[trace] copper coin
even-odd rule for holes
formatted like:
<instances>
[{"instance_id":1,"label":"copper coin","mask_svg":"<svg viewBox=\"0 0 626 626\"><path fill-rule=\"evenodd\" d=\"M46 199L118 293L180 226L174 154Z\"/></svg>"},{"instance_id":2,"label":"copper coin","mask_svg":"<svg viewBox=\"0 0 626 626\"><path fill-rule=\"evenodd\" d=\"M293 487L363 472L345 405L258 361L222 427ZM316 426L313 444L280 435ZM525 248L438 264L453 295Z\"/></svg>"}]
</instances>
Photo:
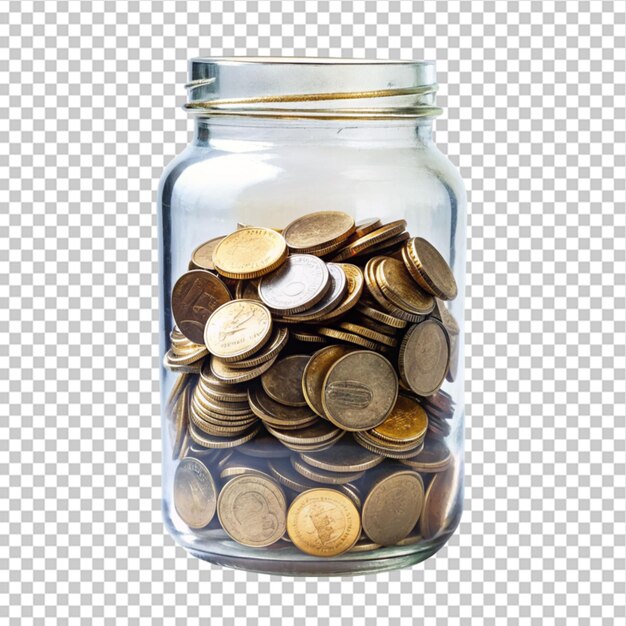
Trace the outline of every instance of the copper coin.
<instances>
[{"instance_id":1,"label":"copper coin","mask_svg":"<svg viewBox=\"0 0 626 626\"><path fill-rule=\"evenodd\" d=\"M325 262L313 255L298 254L289 256L280 268L260 280L258 288L259 297L272 312L285 315L295 314L304 311L313 306L322 299L330 287L330 276Z\"/></svg>"},{"instance_id":2,"label":"copper coin","mask_svg":"<svg viewBox=\"0 0 626 626\"><path fill-rule=\"evenodd\" d=\"M424 486L421 476L416 472L409 470L401 470L384 474L373 483L363 504L362 513L363 530L371 540L383 546L392 545L403 539L412 531L420 517L424 502Z\"/></svg>"},{"instance_id":3,"label":"copper coin","mask_svg":"<svg viewBox=\"0 0 626 626\"><path fill-rule=\"evenodd\" d=\"M325 377L332 364L341 357L353 350L351 347L342 345L332 345L323 348L314 353L310 358L303 372L302 379L302 389L305 400L311 409L320 416L325 417L322 401L323 386Z\"/></svg>"},{"instance_id":4,"label":"copper coin","mask_svg":"<svg viewBox=\"0 0 626 626\"><path fill-rule=\"evenodd\" d=\"M332 243L344 241L354 232L355 226L354 219L349 215L340 211L321 211L308 214L294 220L284 229L283 234L290 249L297 252L303 253L327 246Z\"/></svg>"},{"instance_id":5,"label":"copper coin","mask_svg":"<svg viewBox=\"0 0 626 626\"><path fill-rule=\"evenodd\" d=\"M450 267L438 250L426 240L420 237L416 237L408 241L404 249L404 260L408 270L416 281L428 292L444 300L453 300L457 294L457 288L456 281Z\"/></svg>"},{"instance_id":6,"label":"copper coin","mask_svg":"<svg viewBox=\"0 0 626 626\"><path fill-rule=\"evenodd\" d=\"M172 293L172 313L177 326L184 335L191 341L197 344L204 344L204 331L206 323L211 315L218 307L231 300L231 295L228 289L218 277L205 270L192 270L184 274L176 281Z\"/></svg>"},{"instance_id":7,"label":"copper coin","mask_svg":"<svg viewBox=\"0 0 626 626\"><path fill-rule=\"evenodd\" d=\"M216 270L213 261L213 253L215 249L225 236L223 235L212 239L200 245L192 252L191 259L194 266L198 269L202 269L212 271Z\"/></svg>"},{"instance_id":8,"label":"copper coin","mask_svg":"<svg viewBox=\"0 0 626 626\"><path fill-rule=\"evenodd\" d=\"M204 333L204 342L212 355L227 362L245 359L261 348L266 342L272 332L272 317L268 309L261 303L251 300L233 300L221 306L212 313L207 322Z\"/></svg>"},{"instance_id":9,"label":"copper coin","mask_svg":"<svg viewBox=\"0 0 626 626\"><path fill-rule=\"evenodd\" d=\"M268 371L261 376L261 383L267 395L277 402L288 406L297 407L308 406L303 393L303 373L310 359L310 355L296 355L288 356L277 361L274 364Z\"/></svg>"},{"instance_id":10,"label":"copper coin","mask_svg":"<svg viewBox=\"0 0 626 626\"><path fill-rule=\"evenodd\" d=\"M398 361L400 373L413 392L421 396L429 396L437 392L444 380L448 370L449 356L449 345L446 331L440 323L433 319L429 319L408 329L400 347Z\"/></svg>"},{"instance_id":11,"label":"copper coin","mask_svg":"<svg viewBox=\"0 0 626 626\"><path fill-rule=\"evenodd\" d=\"M188 457L179 462L175 473L173 495L174 506L179 516L188 527L197 529L207 526L215 514L217 494L214 480L206 465L197 459Z\"/></svg>"},{"instance_id":12,"label":"copper coin","mask_svg":"<svg viewBox=\"0 0 626 626\"><path fill-rule=\"evenodd\" d=\"M368 430L384 422L393 409L398 393L398 380L395 370L386 358L376 352L365 350L357 350L338 359L330 368L324 381L324 390L322 401L325 415L335 424L345 430L352 431Z\"/></svg>"}]
</instances>

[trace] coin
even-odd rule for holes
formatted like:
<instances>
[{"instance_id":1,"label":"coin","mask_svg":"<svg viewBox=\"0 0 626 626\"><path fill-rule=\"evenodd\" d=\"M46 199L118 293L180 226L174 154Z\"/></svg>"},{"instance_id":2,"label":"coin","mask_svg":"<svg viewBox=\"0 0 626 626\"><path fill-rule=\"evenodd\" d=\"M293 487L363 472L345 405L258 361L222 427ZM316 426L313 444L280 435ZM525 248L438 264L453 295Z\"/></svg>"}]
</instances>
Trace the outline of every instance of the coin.
<instances>
[{"instance_id":1,"label":"coin","mask_svg":"<svg viewBox=\"0 0 626 626\"><path fill-rule=\"evenodd\" d=\"M248 391L249 403L253 413L267 424L284 429L301 428L317 421L317 417L313 411L307 406L303 407L291 407L280 403L268 396L261 385L250 386Z\"/></svg>"},{"instance_id":2,"label":"coin","mask_svg":"<svg viewBox=\"0 0 626 626\"><path fill-rule=\"evenodd\" d=\"M372 442L370 437L368 437L366 432L354 432L354 438L356 442L367 450L390 459L400 460L410 458L416 456L421 450L423 446L423 442L414 448L399 450L381 445L376 442Z\"/></svg>"},{"instance_id":3,"label":"coin","mask_svg":"<svg viewBox=\"0 0 626 626\"><path fill-rule=\"evenodd\" d=\"M271 478L254 474L244 474L231 479L222 487L217 503L217 514L222 526L229 536L242 545L253 547L264 547L273 544L283 536L286 530L286 517L287 503L283 492L279 485Z\"/></svg>"},{"instance_id":4,"label":"coin","mask_svg":"<svg viewBox=\"0 0 626 626\"><path fill-rule=\"evenodd\" d=\"M333 439L338 435L344 434L332 424L324 420L318 419L318 420L304 427L296 429L284 429L275 427L265 424L267 430L276 437L286 444L306 445L310 444L312 445L327 442Z\"/></svg>"},{"instance_id":5,"label":"coin","mask_svg":"<svg viewBox=\"0 0 626 626\"><path fill-rule=\"evenodd\" d=\"M409 470L402 470L384 473L376 479L363 504L362 513L363 530L372 541L384 546L393 545L407 536L415 526L421 515L424 502L424 486L421 476L416 472Z\"/></svg>"},{"instance_id":6,"label":"coin","mask_svg":"<svg viewBox=\"0 0 626 626\"><path fill-rule=\"evenodd\" d=\"M372 256L376 255L393 256L398 255L398 259L402 261L401 252L403 245L410 237L409 232L403 232L372 246L368 247L365 251L361 252L353 257L356 262L362 262Z\"/></svg>"},{"instance_id":7,"label":"coin","mask_svg":"<svg viewBox=\"0 0 626 626\"><path fill-rule=\"evenodd\" d=\"M307 478L296 472L291 463L289 458L281 458L268 460L268 467L272 475L284 486L298 493L311 489L319 487L318 483Z\"/></svg>"},{"instance_id":8,"label":"coin","mask_svg":"<svg viewBox=\"0 0 626 626\"><path fill-rule=\"evenodd\" d=\"M422 451L416 456L401 460L402 463L417 471L424 473L436 473L447 470L453 459L452 454L447 446L443 441L434 439L427 437Z\"/></svg>"},{"instance_id":9,"label":"coin","mask_svg":"<svg viewBox=\"0 0 626 626\"><path fill-rule=\"evenodd\" d=\"M208 525L215 513L217 493L214 480L209 470L199 459L188 457L179 462L174 478L173 489L173 498L175 510L186 525L190 528L202 528Z\"/></svg>"},{"instance_id":10,"label":"coin","mask_svg":"<svg viewBox=\"0 0 626 626\"><path fill-rule=\"evenodd\" d=\"M260 350L247 359L229 363L229 366L235 369L247 369L257 366L278 356L280 352L286 345L289 337L289 333L286 327L275 328L270 338Z\"/></svg>"},{"instance_id":11,"label":"coin","mask_svg":"<svg viewBox=\"0 0 626 626\"><path fill-rule=\"evenodd\" d=\"M398 361L401 376L415 393L422 396L429 396L437 392L444 380L448 369L449 357L448 340L443 326L434 319L429 319L409 328L400 346Z\"/></svg>"},{"instance_id":12,"label":"coin","mask_svg":"<svg viewBox=\"0 0 626 626\"><path fill-rule=\"evenodd\" d=\"M258 432L260 425L254 425L244 432L235 436L227 437L212 435L204 432L195 425L192 420L189 426L189 433L191 438L198 444L207 448L220 448L224 449L238 446L252 439Z\"/></svg>"},{"instance_id":13,"label":"coin","mask_svg":"<svg viewBox=\"0 0 626 626\"><path fill-rule=\"evenodd\" d=\"M342 473L323 470L309 465L300 458L293 456L290 461L295 470L303 476L319 483L334 485L344 484L359 479L364 475L364 471L354 471L350 473Z\"/></svg>"},{"instance_id":14,"label":"coin","mask_svg":"<svg viewBox=\"0 0 626 626\"><path fill-rule=\"evenodd\" d=\"M347 245L345 248L341 249L337 255L331 259L334 262L340 262L351 258L362 253L386 240L398 235L406 228L406 220L400 219L385 225L369 233Z\"/></svg>"},{"instance_id":15,"label":"coin","mask_svg":"<svg viewBox=\"0 0 626 626\"><path fill-rule=\"evenodd\" d=\"M403 250L403 260L411 275L419 285L429 293L443 300L453 300L457 294L457 286L451 268L436 248L422 237L414 237L408 241Z\"/></svg>"},{"instance_id":16,"label":"coin","mask_svg":"<svg viewBox=\"0 0 626 626\"><path fill-rule=\"evenodd\" d=\"M305 215L294 220L284 229L283 234L290 249L296 252L303 253L326 247L330 244L344 241L354 232L355 226L354 219L349 215L340 211L320 211Z\"/></svg>"},{"instance_id":17,"label":"coin","mask_svg":"<svg viewBox=\"0 0 626 626\"><path fill-rule=\"evenodd\" d=\"M252 300L261 301L261 300L258 294L258 280L241 280L237 282L235 290L235 299L248 299Z\"/></svg>"},{"instance_id":18,"label":"coin","mask_svg":"<svg viewBox=\"0 0 626 626\"><path fill-rule=\"evenodd\" d=\"M261 348L266 342L272 331L272 317L268 309L261 303L251 300L233 300L221 306L212 313L206 324L204 335L204 341L211 354L227 362L245 359Z\"/></svg>"},{"instance_id":19,"label":"coin","mask_svg":"<svg viewBox=\"0 0 626 626\"><path fill-rule=\"evenodd\" d=\"M291 455L291 451L278 440L269 434L265 428L261 427L257 434L254 438L238 447L238 452L251 457L265 459L287 457Z\"/></svg>"},{"instance_id":20,"label":"coin","mask_svg":"<svg viewBox=\"0 0 626 626\"><path fill-rule=\"evenodd\" d=\"M275 271L265 276L260 280L258 288L259 297L272 312L285 315L295 314L310 308L322 299L330 287L330 276L325 262L315 256L307 254L295 254L288 257L284 263Z\"/></svg>"},{"instance_id":21,"label":"coin","mask_svg":"<svg viewBox=\"0 0 626 626\"><path fill-rule=\"evenodd\" d=\"M265 373L261 377L261 383L266 393L274 400L280 403L288 406L297 407L307 406L302 387L303 383L303 372L310 359L310 355L303 355L295 354L283 358L275 362L273 366Z\"/></svg>"},{"instance_id":22,"label":"coin","mask_svg":"<svg viewBox=\"0 0 626 626\"><path fill-rule=\"evenodd\" d=\"M304 453L300 454L301 458L309 465L331 472L343 472L364 471L372 468L379 464L384 460L383 456L368 451L355 443L353 439L346 437L339 443L330 450Z\"/></svg>"},{"instance_id":23,"label":"coin","mask_svg":"<svg viewBox=\"0 0 626 626\"><path fill-rule=\"evenodd\" d=\"M328 342L328 339L313 332L310 332L299 328L296 330L291 330L291 336L296 340L305 343L323 344Z\"/></svg>"},{"instance_id":24,"label":"coin","mask_svg":"<svg viewBox=\"0 0 626 626\"><path fill-rule=\"evenodd\" d=\"M361 527L358 510L347 496L336 490L325 488L317 488L306 491L297 496L290 505L287 515L287 532L294 545L304 552L313 556L328 557L340 555L350 549L357 541L360 535Z\"/></svg>"},{"instance_id":25,"label":"coin","mask_svg":"<svg viewBox=\"0 0 626 626\"><path fill-rule=\"evenodd\" d=\"M172 449L172 459L175 460L180 457L184 440L187 435L189 416L189 385L185 385L174 408L173 413L174 422L173 425L173 432L171 433Z\"/></svg>"},{"instance_id":26,"label":"coin","mask_svg":"<svg viewBox=\"0 0 626 626\"><path fill-rule=\"evenodd\" d=\"M364 278L362 270L357 265L342 263L339 265L346 275L348 286L347 293L343 301L334 309L330 312L316 318L316 322L325 322L337 319L356 306L363 291L364 285Z\"/></svg>"},{"instance_id":27,"label":"coin","mask_svg":"<svg viewBox=\"0 0 626 626\"><path fill-rule=\"evenodd\" d=\"M175 283L172 293L172 313L177 326L184 335L191 341L197 344L204 344L204 329L207 321L211 315L218 307L231 300L230 292L221 280L215 275L203 270L193 270L183 274Z\"/></svg>"},{"instance_id":28,"label":"coin","mask_svg":"<svg viewBox=\"0 0 626 626\"><path fill-rule=\"evenodd\" d=\"M302 376L302 391L306 402L312 410L320 416L325 417L322 401L323 383L328 370L335 361L354 349L350 347L342 345L332 345L323 348L314 353L310 358L304 369Z\"/></svg>"},{"instance_id":29,"label":"coin","mask_svg":"<svg viewBox=\"0 0 626 626\"><path fill-rule=\"evenodd\" d=\"M398 392L398 381L394 368L385 357L373 351L356 350L338 359L330 368L324 381L324 389L322 400L325 415L335 424L345 430L352 431L367 430L383 423L393 409Z\"/></svg>"},{"instance_id":30,"label":"coin","mask_svg":"<svg viewBox=\"0 0 626 626\"><path fill-rule=\"evenodd\" d=\"M378 348L378 344L373 341L356 334L333 328L321 327L317 329L321 335L360 346L371 350L375 350Z\"/></svg>"},{"instance_id":31,"label":"coin","mask_svg":"<svg viewBox=\"0 0 626 626\"><path fill-rule=\"evenodd\" d=\"M459 484L460 476L452 462L446 471L434 475L426 491L424 503L424 512L420 524L422 536L426 539L431 539L437 537L453 524L459 512L459 504L462 494L459 490Z\"/></svg>"},{"instance_id":32,"label":"coin","mask_svg":"<svg viewBox=\"0 0 626 626\"><path fill-rule=\"evenodd\" d=\"M369 233L382 227L382 221L378 218L368 218L357 222L354 234L355 238L359 238L364 236Z\"/></svg>"},{"instance_id":33,"label":"coin","mask_svg":"<svg viewBox=\"0 0 626 626\"><path fill-rule=\"evenodd\" d=\"M386 257L377 265L376 274L377 283L387 298L397 306L408 312L420 315L429 314L435 307L435 300L429 293L425 293L414 281L402 261L388 257Z\"/></svg>"},{"instance_id":34,"label":"coin","mask_svg":"<svg viewBox=\"0 0 626 626\"><path fill-rule=\"evenodd\" d=\"M222 360L212 356L210 360L210 369L212 374L217 378L224 383L235 384L244 383L260 376L269 369L278 357L272 359L252 368L244 369L237 369L230 367L227 363Z\"/></svg>"},{"instance_id":35,"label":"coin","mask_svg":"<svg viewBox=\"0 0 626 626\"><path fill-rule=\"evenodd\" d=\"M383 423L373 429L373 434L385 440L392 442L396 442L405 443L417 441L424 438L428 425L428 417L426 412L417 401L417 400L405 394L399 394L391 413Z\"/></svg>"},{"instance_id":36,"label":"coin","mask_svg":"<svg viewBox=\"0 0 626 626\"><path fill-rule=\"evenodd\" d=\"M364 302L356 305L356 310L368 317L376 321L394 328L401 329L406 327L407 323L406 321L388 314L375 308Z\"/></svg>"},{"instance_id":37,"label":"coin","mask_svg":"<svg viewBox=\"0 0 626 626\"><path fill-rule=\"evenodd\" d=\"M213 261L213 253L215 249L225 236L218 236L220 237L213 238L197 247L192 253L191 258L192 264L198 269L202 269L212 271L216 270Z\"/></svg>"},{"instance_id":38,"label":"coin","mask_svg":"<svg viewBox=\"0 0 626 626\"><path fill-rule=\"evenodd\" d=\"M397 340L395 338L361 325L350 322L342 322L338 324L341 329L368 339L375 342L381 343L394 348L397 344Z\"/></svg>"},{"instance_id":39,"label":"coin","mask_svg":"<svg viewBox=\"0 0 626 626\"><path fill-rule=\"evenodd\" d=\"M346 275L340 264L328 263L327 267L330 277L330 287L325 295L317 304L303 312L295 315L288 316L284 316L285 321L296 322L301 322L314 320L336 309L344 298L348 290L348 283Z\"/></svg>"},{"instance_id":40,"label":"coin","mask_svg":"<svg viewBox=\"0 0 626 626\"><path fill-rule=\"evenodd\" d=\"M271 229L258 227L248 227L233 232L227 236L218 244L213 253L213 260L216 270L221 274L230 278L241 279L250 279L259 277L269 273L280 266L287 256L287 245L282 235Z\"/></svg>"}]
</instances>

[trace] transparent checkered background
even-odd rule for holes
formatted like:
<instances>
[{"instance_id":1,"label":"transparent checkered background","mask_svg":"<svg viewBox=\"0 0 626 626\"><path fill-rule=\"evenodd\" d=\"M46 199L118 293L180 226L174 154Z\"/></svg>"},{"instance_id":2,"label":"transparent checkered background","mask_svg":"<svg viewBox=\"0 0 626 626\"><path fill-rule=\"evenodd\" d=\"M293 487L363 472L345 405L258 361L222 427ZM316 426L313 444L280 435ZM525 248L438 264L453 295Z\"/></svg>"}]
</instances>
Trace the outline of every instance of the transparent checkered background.
<instances>
[{"instance_id":1,"label":"transparent checkered background","mask_svg":"<svg viewBox=\"0 0 626 626\"><path fill-rule=\"evenodd\" d=\"M250 624L411 624L427 617L439 624L518 624L623 623L626 618L626 256L626 51L626 2L195 1L4 2L0 14L0 181L2 285L0 395L0 623L195 624L210 617L211 626ZM162 168L186 143L191 125L181 108L187 57L201 55L309 55L437 59L445 115L436 122L437 143L461 169L470 197L466 333L467 479L465 514L457 533L437 556L410 570L349 579L284 579L223 569L188 557L164 532L161 520L155 192Z\"/></svg>"}]
</instances>

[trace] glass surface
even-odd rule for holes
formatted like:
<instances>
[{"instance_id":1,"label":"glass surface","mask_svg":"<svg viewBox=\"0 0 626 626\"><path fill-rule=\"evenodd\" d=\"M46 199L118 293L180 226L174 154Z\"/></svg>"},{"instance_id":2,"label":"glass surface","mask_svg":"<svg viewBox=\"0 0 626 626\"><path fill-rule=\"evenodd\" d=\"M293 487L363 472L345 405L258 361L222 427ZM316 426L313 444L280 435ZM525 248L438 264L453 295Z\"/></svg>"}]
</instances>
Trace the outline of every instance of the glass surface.
<instances>
[{"instance_id":1,"label":"glass surface","mask_svg":"<svg viewBox=\"0 0 626 626\"><path fill-rule=\"evenodd\" d=\"M312 212L336 210L348 213L358 221L377 216L384 223L405 218L409 234L425 238L439 250L454 271L459 295L449 303L449 311L462 324L458 342L458 372L454 382L446 381L442 387L456 403L449 433L444 439L454 458L450 512L436 537L424 540L419 534L419 524L401 544L367 551L350 551L330 559L303 554L287 537L269 546L254 549L235 542L221 527L216 513L208 527L191 530L179 516L173 504L173 480L179 461L171 459L176 433L167 401L179 374L161 366L163 454L163 513L166 526L176 541L196 556L213 562L250 570L298 575L360 573L392 569L418 563L440 549L459 523L463 498L463 304L464 288L466 203L464 187L456 169L432 142L432 119L292 119L249 117L196 118L193 142L164 170L158 196L160 251L159 277L161 358L168 351L173 323L170 293L177 278L188 270L192 251L205 241L234 231L239 224L283 228L299 216ZM198 451L197 444L195 456L203 459L220 489L223 451ZM376 80L366 86L374 89L382 71L393 76L394 63L376 65ZM266 458L249 456L250 463L267 473ZM301 66L280 63L291 81ZM273 84L283 93L287 92L280 76L273 74ZM191 80L211 72L197 69L192 61ZM312 344L301 347L310 354L323 346ZM422 474L426 489L435 474ZM364 499L368 487L355 482ZM370 66L345 64L347 71ZM297 494L285 489L287 502ZM325 80L323 88L341 87ZM230 62L218 67L223 76ZM308 90L317 91L321 87L309 83ZM410 72L413 81L423 70ZM301 103L290 104L296 111ZM354 89L358 76L349 87Z\"/></svg>"}]
</instances>

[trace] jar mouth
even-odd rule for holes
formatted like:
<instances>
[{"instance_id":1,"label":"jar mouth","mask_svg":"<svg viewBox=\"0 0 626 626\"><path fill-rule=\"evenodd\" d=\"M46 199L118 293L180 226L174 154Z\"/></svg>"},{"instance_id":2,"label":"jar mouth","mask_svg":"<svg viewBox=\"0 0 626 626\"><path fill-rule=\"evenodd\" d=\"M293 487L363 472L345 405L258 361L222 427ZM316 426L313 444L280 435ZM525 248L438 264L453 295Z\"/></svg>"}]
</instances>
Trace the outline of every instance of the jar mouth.
<instances>
[{"instance_id":1,"label":"jar mouth","mask_svg":"<svg viewBox=\"0 0 626 626\"><path fill-rule=\"evenodd\" d=\"M189 60L189 81L185 86L189 94L184 108L193 115L201 117L224 116L337 119L375 119L430 118L442 113L434 103L437 89L435 65L432 61L335 58L329 57L200 57Z\"/></svg>"}]
</instances>

